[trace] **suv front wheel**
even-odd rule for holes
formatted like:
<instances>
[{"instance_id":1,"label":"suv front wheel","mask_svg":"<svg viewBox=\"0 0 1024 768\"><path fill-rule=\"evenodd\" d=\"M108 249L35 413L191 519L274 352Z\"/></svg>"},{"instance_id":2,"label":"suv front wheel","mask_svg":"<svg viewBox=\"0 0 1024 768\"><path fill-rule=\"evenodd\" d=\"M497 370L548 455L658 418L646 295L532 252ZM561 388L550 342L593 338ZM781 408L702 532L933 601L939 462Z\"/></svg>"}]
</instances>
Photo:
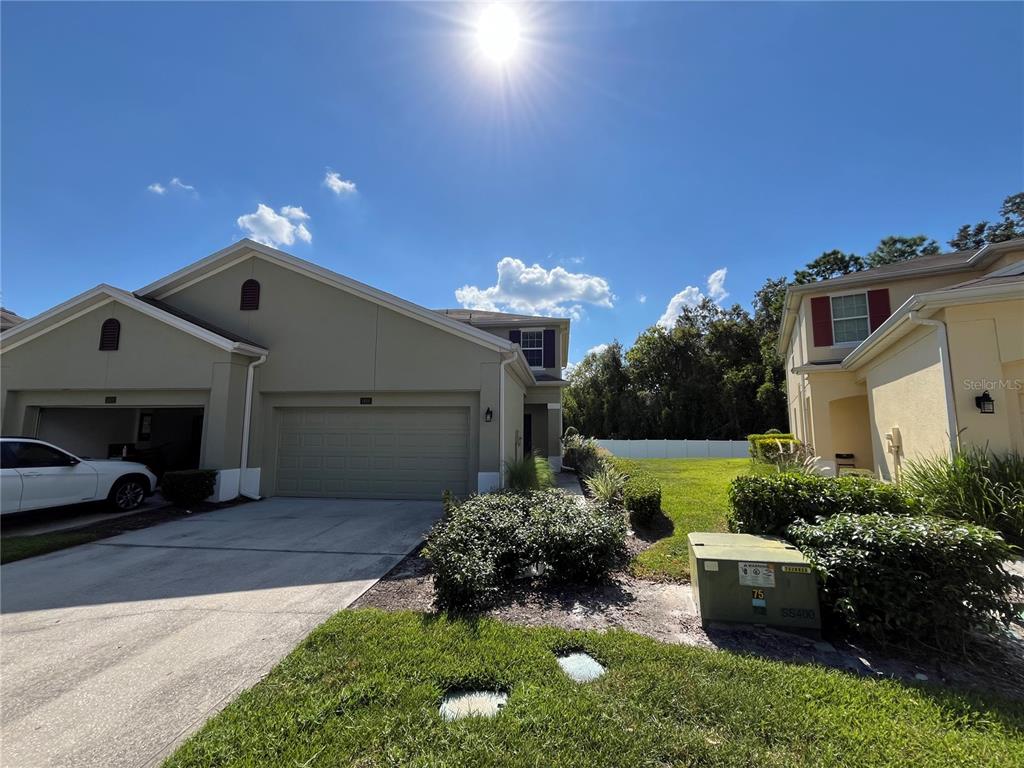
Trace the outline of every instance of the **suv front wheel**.
<instances>
[{"instance_id":1,"label":"suv front wheel","mask_svg":"<svg viewBox=\"0 0 1024 768\"><path fill-rule=\"evenodd\" d=\"M120 511L130 511L141 505L147 492L147 482L140 477L128 476L119 479L113 486L108 497L113 506Z\"/></svg>"}]
</instances>

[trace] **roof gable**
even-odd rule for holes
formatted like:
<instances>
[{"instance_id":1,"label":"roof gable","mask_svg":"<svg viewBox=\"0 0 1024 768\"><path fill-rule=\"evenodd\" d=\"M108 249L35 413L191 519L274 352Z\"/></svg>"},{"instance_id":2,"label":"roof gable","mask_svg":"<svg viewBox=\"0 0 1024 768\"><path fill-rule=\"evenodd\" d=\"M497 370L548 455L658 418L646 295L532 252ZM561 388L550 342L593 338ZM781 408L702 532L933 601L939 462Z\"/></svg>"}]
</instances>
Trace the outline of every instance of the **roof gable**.
<instances>
[{"instance_id":1,"label":"roof gable","mask_svg":"<svg viewBox=\"0 0 1024 768\"><path fill-rule=\"evenodd\" d=\"M243 239L232 245L135 291L137 296L150 300L159 300L251 257L261 258L274 264L300 273L333 287L497 351L511 352L515 347L512 343L497 336L365 284L290 254L248 239Z\"/></svg>"},{"instance_id":2,"label":"roof gable","mask_svg":"<svg viewBox=\"0 0 1024 768\"><path fill-rule=\"evenodd\" d=\"M158 305L141 299L121 289L105 284L100 285L17 325L0 335L1 352L9 351L39 336L62 326L107 303L116 302L169 325L192 336L224 350L254 356L266 354L267 350L240 338L227 336L224 332L207 327L177 313L170 312Z\"/></svg>"}]
</instances>

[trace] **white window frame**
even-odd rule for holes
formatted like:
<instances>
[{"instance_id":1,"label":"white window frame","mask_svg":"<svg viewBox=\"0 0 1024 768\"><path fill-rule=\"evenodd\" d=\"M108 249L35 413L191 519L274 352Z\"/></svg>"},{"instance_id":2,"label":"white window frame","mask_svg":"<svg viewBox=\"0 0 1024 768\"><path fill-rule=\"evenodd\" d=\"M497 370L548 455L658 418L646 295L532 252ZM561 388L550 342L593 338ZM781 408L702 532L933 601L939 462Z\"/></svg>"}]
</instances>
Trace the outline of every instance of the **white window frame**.
<instances>
[{"instance_id":1,"label":"white window frame","mask_svg":"<svg viewBox=\"0 0 1024 768\"><path fill-rule=\"evenodd\" d=\"M522 328L520 331L520 346L526 357L526 350L540 350L540 357L541 365L536 365L530 364L531 370L543 370L544 352L544 328ZM523 338L525 333L538 333L540 337L540 342L539 346L532 346L528 348L523 345ZM527 356L527 361L529 364L529 359Z\"/></svg>"},{"instance_id":2,"label":"white window frame","mask_svg":"<svg viewBox=\"0 0 1024 768\"><path fill-rule=\"evenodd\" d=\"M829 295L830 303L830 320L834 347L855 347L861 344L864 339L853 341L836 342L836 329L835 324L837 320L855 320L863 317L866 321L868 332L866 337L871 335L870 318L870 308L868 302L867 290L861 290L859 291L851 291L843 293ZM836 298L860 295L864 296L865 304L865 315L858 315L849 317L837 318L835 313L834 302Z\"/></svg>"}]
</instances>

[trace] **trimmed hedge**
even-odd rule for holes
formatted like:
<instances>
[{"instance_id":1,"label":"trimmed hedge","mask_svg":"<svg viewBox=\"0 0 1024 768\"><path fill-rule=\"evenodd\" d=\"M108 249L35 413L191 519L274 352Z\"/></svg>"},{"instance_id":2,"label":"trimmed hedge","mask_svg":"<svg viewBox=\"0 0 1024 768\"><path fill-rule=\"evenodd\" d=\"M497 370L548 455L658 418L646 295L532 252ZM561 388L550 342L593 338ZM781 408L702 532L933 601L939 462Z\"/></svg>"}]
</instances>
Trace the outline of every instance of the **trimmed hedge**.
<instances>
[{"instance_id":1,"label":"trimmed hedge","mask_svg":"<svg viewBox=\"0 0 1024 768\"><path fill-rule=\"evenodd\" d=\"M623 505L630 512L631 518L635 524L649 525L661 511L661 486L655 477L635 462L620 458L610 458L611 465L626 477L623 493Z\"/></svg>"},{"instance_id":2,"label":"trimmed hedge","mask_svg":"<svg viewBox=\"0 0 1024 768\"><path fill-rule=\"evenodd\" d=\"M1013 557L1012 548L996 533L986 528L942 517L839 514L816 525L801 521L790 526L786 536L796 543L823 579L822 594L823 608L843 626L882 645L921 645L948 651L963 651L973 631L990 631L1006 625L1024 606L1014 602L1014 592L1024 588L1024 579L1004 571L1002 562Z\"/></svg>"},{"instance_id":3,"label":"trimmed hedge","mask_svg":"<svg viewBox=\"0 0 1024 768\"><path fill-rule=\"evenodd\" d=\"M775 462L782 453L795 453L803 444L791 433L766 433L764 434L751 434L747 436L750 447L750 454L755 461Z\"/></svg>"},{"instance_id":4,"label":"trimmed hedge","mask_svg":"<svg viewBox=\"0 0 1024 768\"><path fill-rule=\"evenodd\" d=\"M761 534L782 536L789 525L798 520L813 522L818 518L828 518L838 514L857 514L909 515L917 511L914 499L908 496L895 486L867 478L850 476L826 477L794 473L758 476L752 475L740 476L733 480L729 488L730 510L728 517L729 530L738 533Z\"/></svg>"},{"instance_id":5,"label":"trimmed hedge","mask_svg":"<svg viewBox=\"0 0 1024 768\"><path fill-rule=\"evenodd\" d=\"M166 472L162 477L160 483L161 494L170 502L180 507L191 507L210 497L214 492L216 481L216 472L212 470L197 469Z\"/></svg>"},{"instance_id":6,"label":"trimmed hedge","mask_svg":"<svg viewBox=\"0 0 1024 768\"><path fill-rule=\"evenodd\" d=\"M558 489L522 492L504 491L472 497L449 512L429 534L424 554L434 567L436 597L440 606L454 611L486 607L527 568L542 562L545 566L541 577L547 581L593 583L604 579L625 561L625 522L621 513L609 507L578 503L576 499Z\"/></svg>"}]
</instances>

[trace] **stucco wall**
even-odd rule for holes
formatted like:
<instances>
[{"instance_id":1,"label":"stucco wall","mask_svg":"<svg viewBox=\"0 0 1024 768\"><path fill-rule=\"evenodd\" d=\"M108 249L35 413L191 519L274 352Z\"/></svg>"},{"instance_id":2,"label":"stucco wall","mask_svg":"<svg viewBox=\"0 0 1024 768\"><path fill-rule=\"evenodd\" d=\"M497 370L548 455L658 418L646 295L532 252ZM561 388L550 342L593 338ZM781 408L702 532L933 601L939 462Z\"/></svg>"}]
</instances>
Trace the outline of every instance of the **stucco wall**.
<instances>
[{"instance_id":1,"label":"stucco wall","mask_svg":"<svg viewBox=\"0 0 1024 768\"><path fill-rule=\"evenodd\" d=\"M855 348L856 344L821 346L814 346L813 333L809 309L811 300L815 297L862 293L868 290L887 289L889 293L890 310L894 312L913 295L948 287L981 275L961 272L953 274L918 277L908 279L873 283L864 286L850 287L836 287L829 291L811 292L802 296L800 313L797 321L801 330L801 337L806 340L806 354L808 362L816 362L842 359Z\"/></svg>"},{"instance_id":2,"label":"stucco wall","mask_svg":"<svg viewBox=\"0 0 1024 768\"><path fill-rule=\"evenodd\" d=\"M874 454L871 434L870 419L867 394L834 399L829 404L829 418L831 433L831 443L832 453L827 458L835 460L835 453L854 454L853 462L857 468L874 470ZM848 463L849 459L844 459L842 463Z\"/></svg>"},{"instance_id":3,"label":"stucco wall","mask_svg":"<svg viewBox=\"0 0 1024 768\"><path fill-rule=\"evenodd\" d=\"M876 472L883 479L896 479L895 457L886 450L885 434L898 425L902 436L903 461L949 455L950 446L944 377L936 329L922 326L879 356L866 371Z\"/></svg>"},{"instance_id":4,"label":"stucco wall","mask_svg":"<svg viewBox=\"0 0 1024 768\"><path fill-rule=\"evenodd\" d=\"M107 406L107 398L115 398L117 407L199 406L205 408L202 466L216 469L238 467L240 458L241 410L244 397L243 383L247 358L222 350L123 304L112 301L89 311L0 355L0 378L3 430L5 434L35 434L39 407ZM118 351L98 351L100 327L107 318L116 318L122 323Z\"/></svg>"},{"instance_id":5,"label":"stucco wall","mask_svg":"<svg viewBox=\"0 0 1024 768\"><path fill-rule=\"evenodd\" d=\"M64 408L46 409L41 413L35 436L61 447L77 456L103 459L107 458L109 444L118 443L136 443L138 414L137 409L115 408L65 409Z\"/></svg>"},{"instance_id":6,"label":"stucco wall","mask_svg":"<svg viewBox=\"0 0 1024 768\"><path fill-rule=\"evenodd\" d=\"M522 435L525 392L525 387L507 367L505 373L504 402L503 412L506 420L504 434L504 457L506 463L523 457L523 448Z\"/></svg>"},{"instance_id":7,"label":"stucco wall","mask_svg":"<svg viewBox=\"0 0 1024 768\"><path fill-rule=\"evenodd\" d=\"M865 451L864 447L869 427L865 412L865 418L856 430L857 422L853 415L855 408L848 402L834 409L832 403L866 395L865 385L856 379L853 373L845 371L823 371L806 375L806 385L803 391L803 401L800 405L801 417L798 437L810 445L815 455L821 459L821 467L835 470L835 453L856 453L858 466L872 467L871 450ZM803 431L803 411L807 410L807 399L810 403L810 410L806 415L808 434ZM833 416L838 416L839 421L834 423Z\"/></svg>"},{"instance_id":8,"label":"stucco wall","mask_svg":"<svg viewBox=\"0 0 1024 768\"><path fill-rule=\"evenodd\" d=\"M566 334L559 325L545 325L542 321L533 326L510 325L506 326L490 325L480 327L480 329L505 340L510 340L510 331L527 329L532 330L555 330L555 367L538 369L538 372L542 371L555 376L561 377L562 371L560 364L564 350L563 345L566 341Z\"/></svg>"},{"instance_id":9,"label":"stucco wall","mask_svg":"<svg viewBox=\"0 0 1024 768\"><path fill-rule=\"evenodd\" d=\"M480 363L498 361L498 352L390 310L302 274L253 256L179 291L162 297L163 301L240 335L272 351L266 363L260 367L259 389L266 392L410 390L480 390ZM239 311L240 285L250 277L261 283L260 305L257 311Z\"/></svg>"},{"instance_id":10,"label":"stucco wall","mask_svg":"<svg viewBox=\"0 0 1024 768\"><path fill-rule=\"evenodd\" d=\"M209 389L212 378L212 363L231 363L231 354L117 302L112 302L93 309L79 317L16 347L0 352L0 366L5 390L36 389L170 388ZM115 351L98 351L102 322L115 317L121 324L119 349ZM188 360L190 365L182 365L181 360Z\"/></svg>"},{"instance_id":11,"label":"stucco wall","mask_svg":"<svg viewBox=\"0 0 1024 768\"><path fill-rule=\"evenodd\" d=\"M982 303L948 308L944 314L948 330L955 402L961 443L988 447L992 451L1000 452L1024 447L1024 433L1019 405L1020 392L1024 390L1024 300ZM974 399L987 389L995 402L995 414L981 414L976 406Z\"/></svg>"},{"instance_id":12,"label":"stucco wall","mask_svg":"<svg viewBox=\"0 0 1024 768\"><path fill-rule=\"evenodd\" d=\"M179 291L162 297L163 301L237 333L271 350L266 362L256 369L253 424L249 465L262 467L261 489L265 493L274 487L273 468L276 462L276 431L273 407L312 405L358 405L360 396L373 396L375 404L406 405L447 404L452 393L467 393L457 403L471 405L472 472L498 472L498 418L483 424L483 412L489 407L498 412L498 351L403 315L299 273L253 256ZM261 283L260 307L255 311L238 310L241 283L250 277ZM519 430L522 425L520 400Z\"/></svg>"}]
</instances>

